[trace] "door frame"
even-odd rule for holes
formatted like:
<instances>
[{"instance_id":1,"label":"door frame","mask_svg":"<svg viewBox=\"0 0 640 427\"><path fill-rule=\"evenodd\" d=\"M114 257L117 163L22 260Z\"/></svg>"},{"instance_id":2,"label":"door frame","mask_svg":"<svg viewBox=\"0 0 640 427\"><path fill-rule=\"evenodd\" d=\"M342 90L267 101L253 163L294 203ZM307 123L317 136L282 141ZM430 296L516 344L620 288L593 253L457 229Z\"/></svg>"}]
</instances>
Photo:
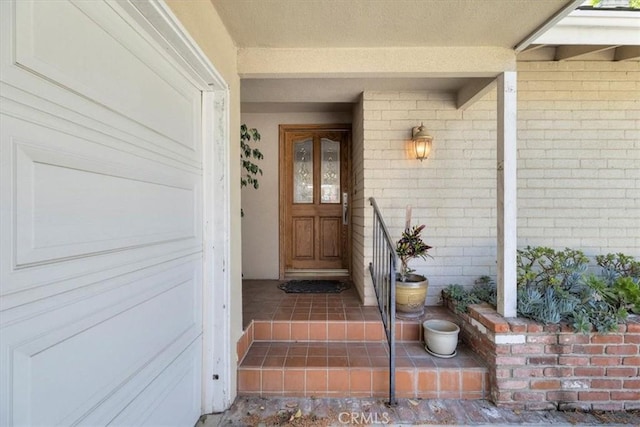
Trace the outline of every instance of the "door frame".
<instances>
[{"instance_id":1,"label":"door frame","mask_svg":"<svg viewBox=\"0 0 640 427\"><path fill-rule=\"evenodd\" d=\"M324 131L348 131L348 139L346 145L346 169L347 171L346 182L349 183L347 192L349 201L347 231L347 246L346 250L347 266L350 279L352 271L352 260L351 256L352 248L351 227L352 207L351 202L353 198L352 192L351 169L351 150L352 124L344 123L337 124L283 124L279 125L279 160L278 164L279 180L279 279L284 281L286 272L285 266L286 262L286 246L283 236L285 236L287 208L285 200L286 183L285 178L285 174L286 165L284 161L286 145L285 137L287 132Z\"/></svg>"},{"instance_id":2,"label":"door frame","mask_svg":"<svg viewBox=\"0 0 640 427\"><path fill-rule=\"evenodd\" d=\"M230 136L229 86L205 54L163 0L151 0L144 2L135 0L118 3L127 18L132 20L145 31L174 63L202 93L202 157L203 219L202 302L203 316L202 391L201 414L224 411L229 408L234 398L235 359L231 357L235 345L232 341L230 314L231 300L230 243L231 239L230 166Z\"/></svg>"}]
</instances>

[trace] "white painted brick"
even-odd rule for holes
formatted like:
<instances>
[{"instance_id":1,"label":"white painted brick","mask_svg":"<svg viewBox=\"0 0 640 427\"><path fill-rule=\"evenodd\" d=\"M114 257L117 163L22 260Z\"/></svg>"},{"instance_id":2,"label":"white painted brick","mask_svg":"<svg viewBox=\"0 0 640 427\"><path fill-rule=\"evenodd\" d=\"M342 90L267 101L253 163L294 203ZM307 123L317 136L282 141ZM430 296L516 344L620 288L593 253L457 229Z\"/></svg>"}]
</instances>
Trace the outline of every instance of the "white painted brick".
<instances>
[{"instance_id":1,"label":"white painted brick","mask_svg":"<svg viewBox=\"0 0 640 427\"><path fill-rule=\"evenodd\" d=\"M411 135L410 128L406 126L399 126L398 129L392 130L386 130L381 132L381 138L383 139L408 142L411 140ZM391 142L391 145L397 144L398 147L401 147L403 145L396 142Z\"/></svg>"},{"instance_id":2,"label":"white painted brick","mask_svg":"<svg viewBox=\"0 0 640 427\"><path fill-rule=\"evenodd\" d=\"M384 140L375 138L377 139L366 139L364 144L365 150L384 150L392 148L388 140ZM365 139L367 134L365 130ZM378 135L381 132L377 132Z\"/></svg>"},{"instance_id":3,"label":"white painted brick","mask_svg":"<svg viewBox=\"0 0 640 427\"><path fill-rule=\"evenodd\" d=\"M377 110L390 110L390 102L392 101L382 100L376 100L378 101L370 100L364 100L363 105L364 111Z\"/></svg>"},{"instance_id":4,"label":"white painted brick","mask_svg":"<svg viewBox=\"0 0 640 427\"><path fill-rule=\"evenodd\" d=\"M635 157L628 158L624 159L609 159L606 163L608 168L629 169L637 169L640 162L640 157L636 153Z\"/></svg>"},{"instance_id":5,"label":"white painted brick","mask_svg":"<svg viewBox=\"0 0 640 427\"><path fill-rule=\"evenodd\" d=\"M392 110L412 110L416 109L416 101L414 100L399 100L397 101L390 101L390 104L389 109Z\"/></svg>"},{"instance_id":6,"label":"white painted brick","mask_svg":"<svg viewBox=\"0 0 640 427\"><path fill-rule=\"evenodd\" d=\"M624 133L624 138L626 139L630 139L635 140L637 144L640 142L640 130L625 130ZM640 117L640 110L638 113ZM638 148L638 145L635 147Z\"/></svg>"},{"instance_id":7,"label":"white painted brick","mask_svg":"<svg viewBox=\"0 0 640 427\"><path fill-rule=\"evenodd\" d=\"M586 62L584 63L585 67L584 68L585 70L594 71L609 71L613 69L612 64L607 61L602 61L594 62L596 61L592 62ZM616 67L617 70L620 67Z\"/></svg>"},{"instance_id":8,"label":"white painted brick","mask_svg":"<svg viewBox=\"0 0 640 427\"><path fill-rule=\"evenodd\" d=\"M445 129L450 130L469 130L473 128L473 122L469 120L468 121L456 120L449 120L445 121Z\"/></svg>"},{"instance_id":9,"label":"white painted brick","mask_svg":"<svg viewBox=\"0 0 640 427\"><path fill-rule=\"evenodd\" d=\"M363 133L363 139L367 141L368 142L371 140L378 140L382 139L381 136L381 131L375 130L364 130Z\"/></svg>"},{"instance_id":10,"label":"white painted brick","mask_svg":"<svg viewBox=\"0 0 640 427\"><path fill-rule=\"evenodd\" d=\"M415 120L401 119L398 119L391 121L390 130L400 130L404 132L410 139L411 136L411 131L413 127L420 125L420 122L416 122ZM424 125L428 130L432 130L434 128L429 124L433 124L425 120Z\"/></svg>"},{"instance_id":11,"label":"white painted brick","mask_svg":"<svg viewBox=\"0 0 640 427\"><path fill-rule=\"evenodd\" d=\"M628 230L636 230L639 222L640 139L639 64L568 61L569 63L520 63L518 114L518 204L520 245L539 244L561 248L565 246L589 248L595 255L610 247L614 252L626 247L637 257L640 237ZM494 90L463 113L454 108L454 94L438 92L368 92L364 94L363 131L364 195L375 195L393 216L389 220L397 236L404 223L403 207L409 200L414 208L414 218L429 225L429 243L437 246L433 252L435 259L418 265L433 278L432 285L460 282L471 285L476 274L495 274L496 187L496 94ZM423 121L435 138L432 156L421 163L411 159L408 144L410 128ZM371 226L370 216L363 214L365 227Z\"/></svg>"},{"instance_id":12,"label":"white painted brick","mask_svg":"<svg viewBox=\"0 0 640 427\"><path fill-rule=\"evenodd\" d=\"M526 339L525 335L517 334L518 335L510 334L496 334L493 336L489 335L493 342L497 344L522 344L526 343Z\"/></svg>"},{"instance_id":13,"label":"white painted brick","mask_svg":"<svg viewBox=\"0 0 640 427\"><path fill-rule=\"evenodd\" d=\"M470 108L462 112L462 118L465 120L470 120L468 119L474 120L497 121L497 114L495 110L478 110Z\"/></svg>"},{"instance_id":14,"label":"white painted brick","mask_svg":"<svg viewBox=\"0 0 640 427\"><path fill-rule=\"evenodd\" d=\"M582 380L564 380L562 381L561 382L561 386L563 390L588 389L589 389L589 385L588 381Z\"/></svg>"},{"instance_id":15,"label":"white painted brick","mask_svg":"<svg viewBox=\"0 0 640 427\"><path fill-rule=\"evenodd\" d=\"M382 111L376 110L368 110L363 112L363 116L365 120L381 120L382 118Z\"/></svg>"},{"instance_id":16,"label":"white painted brick","mask_svg":"<svg viewBox=\"0 0 640 427\"><path fill-rule=\"evenodd\" d=\"M435 120L437 117L437 112L434 110L427 110L421 109L423 110L408 110L408 119L418 121L424 121Z\"/></svg>"},{"instance_id":17,"label":"white painted brick","mask_svg":"<svg viewBox=\"0 0 640 427\"><path fill-rule=\"evenodd\" d=\"M542 130L518 129L518 143L521 144L523 143L520 141L536 140L540 140L545 139L545 132L546 131Z\"/></svg>"},{"instance_id":18,"label":"white painted brick","mask_svg":"<svg viewBox=\"0 0 640 427\"><path fill-rule=\"evenodd\" d=\"M488 129L495 130L497 126L496 122L492 120L474 120L473 123L472 128L475 129Z\"/></svg>"},{"instance_id":19,"label":"white painted brick","mask_svg":"<svg viewBox=\"0 0 640 427\"><path fill-rule=\"evenodd\" d=\"M386 92L365 91L363 95L363 100L394 100L399 98L399 92L390 92L384 91Z\"/></svg>"},{"instance_id":20,"label":"white painted brick","mask_svg":"<svg viewBox=\"0 0 640 427\"><path fill-rule=\"evenodd\" d=\"M440 109L438 110L437 111L436 116L438 120L462 120L463 112L458 110L452 110Z\"/></svg>"},{"instance_id":21,"label":"white painted brick","mask_svg":"<svg viewBox=\"0 0 640 427\"><path fill-rule=\"evenodd\" d=\"M365 121L364 125L364 129L365 131L370 130L388 130L390 127L391 122L390 121L376 120L368 120L370 121Z\"/></svg>"},{"instance_id":22,"label":"white painted brick","mask_svg":"<svg viewBox=\"0 0 640 427\"><path fill-rule=\"evenodd\" d=\"M407 110L390 110L388 111L381 111L381 117L379 117L383 120L405 120L409 119L409 111Z\"/></svg>"},{"instance_id":23,"label":"white painted brick","mask_svg":"<svg viewBox=\"0 0 640 427\"><path fill-rule=\"evenodd\" d=\"M402 91L397 94L399 95L398 99L403 100L425 100L429 98L429 94L430 93L421 91L411 92L404 92Z\"/></svg>"},{"instance_id":24,"label":"white painted brick","mask_svg":"<svg viewBox=\"0 0 640 427\"><path fill-rule=\"evenodd\" d=\"M415 109L420 110L427 110L438 111L446 108L446 102L445 102L441 100L427 100L425 101L418 101L417 100Z\"/></svg>"}]
</instances>

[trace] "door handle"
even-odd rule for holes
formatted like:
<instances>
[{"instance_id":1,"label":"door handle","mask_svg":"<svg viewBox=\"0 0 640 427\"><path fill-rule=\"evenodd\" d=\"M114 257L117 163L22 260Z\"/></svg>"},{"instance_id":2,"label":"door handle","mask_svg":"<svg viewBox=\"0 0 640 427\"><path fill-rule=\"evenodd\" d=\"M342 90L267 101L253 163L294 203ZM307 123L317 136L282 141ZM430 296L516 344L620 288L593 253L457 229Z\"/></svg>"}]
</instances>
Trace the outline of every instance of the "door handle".
<instances>
[{"instance_id":1,"label":"door handle","mask_svg":"<svg viewBox=\"0 0 640 427\"><path fill-rule=\"evenodd\" d=\"M343 200L342 205L342 213L343 225L348 225L348 193L344 191L342 199Z\"/></svg>"}]
</instances>

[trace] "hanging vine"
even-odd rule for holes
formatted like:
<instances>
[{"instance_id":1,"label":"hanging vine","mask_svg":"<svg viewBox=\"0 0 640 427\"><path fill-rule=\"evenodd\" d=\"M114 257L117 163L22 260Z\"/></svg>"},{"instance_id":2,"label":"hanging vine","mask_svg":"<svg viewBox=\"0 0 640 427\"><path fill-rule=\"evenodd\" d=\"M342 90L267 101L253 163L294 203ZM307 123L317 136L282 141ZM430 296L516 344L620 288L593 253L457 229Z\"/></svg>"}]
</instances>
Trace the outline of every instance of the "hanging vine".
<instances>
[{"instance_id":1,"label":"hanging vine","mask_svg":"<svg viewBox=\"0 0 640 427\"><path fill-rule=\"evenodd\" d=\"M245 124L241 124L241 164L242 168L241 181L241 188L247 187L251 187L255 189L259 188L258 174L262 177L263 171L254 161L262 160L264 157L262 153L259 149L251 145L260 141L261 136L256 128L248 128ZM241 216L245 216L243 211L241 208Z\"/></svg>"}]
</instances>

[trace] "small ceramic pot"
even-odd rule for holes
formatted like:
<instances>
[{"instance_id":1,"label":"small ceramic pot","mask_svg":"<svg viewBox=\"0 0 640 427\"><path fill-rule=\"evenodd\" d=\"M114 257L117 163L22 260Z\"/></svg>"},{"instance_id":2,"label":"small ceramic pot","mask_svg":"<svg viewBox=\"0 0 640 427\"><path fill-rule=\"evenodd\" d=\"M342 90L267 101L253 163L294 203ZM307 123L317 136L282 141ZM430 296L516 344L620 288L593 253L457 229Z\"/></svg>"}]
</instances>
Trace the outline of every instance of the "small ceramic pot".
<instances>
[{"instance_id":1,"label":"small ceramic pot","mask_svg":"<svg viewBox=\"0 0 640 427\"><path fill-rule=\"evenodd\" d=\"M445 320L433 319L423 322L423 328L425 343L428 349L429 350L436 355L449 356L453 355L455 353L458 341L459 328L455 323Z\"/></svg>"}]
</instances>

